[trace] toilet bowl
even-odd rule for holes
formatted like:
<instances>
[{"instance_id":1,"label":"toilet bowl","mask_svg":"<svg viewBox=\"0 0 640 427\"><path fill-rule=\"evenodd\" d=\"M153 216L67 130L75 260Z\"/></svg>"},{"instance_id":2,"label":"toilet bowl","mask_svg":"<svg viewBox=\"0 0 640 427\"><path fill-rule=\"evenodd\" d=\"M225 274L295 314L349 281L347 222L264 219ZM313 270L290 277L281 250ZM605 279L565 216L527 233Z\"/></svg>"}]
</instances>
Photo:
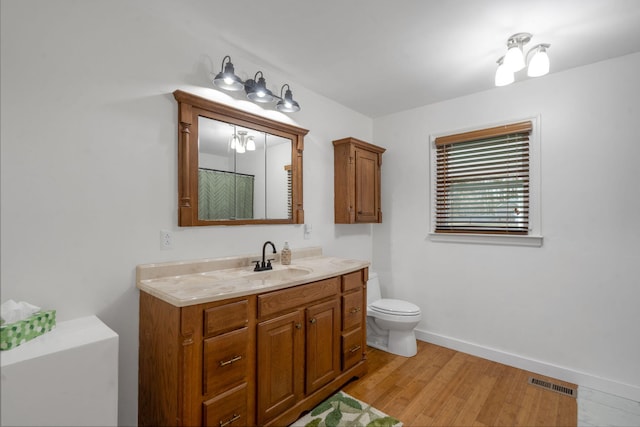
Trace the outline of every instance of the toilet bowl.
<instances>
[{"instance_id":1,"label":"toilet bowl","mask_svg":"<svg viewBox=\"0 0 640 427\"><path fill-rule=\"evenodd\" d=\"M411 302L395 299L382 299L377 273L369 272L369 279L367 283L367 345L391 353L407 357L413 356L418 352L414 330L421 318L421 309Z\"/></svg>"}]
</instances>

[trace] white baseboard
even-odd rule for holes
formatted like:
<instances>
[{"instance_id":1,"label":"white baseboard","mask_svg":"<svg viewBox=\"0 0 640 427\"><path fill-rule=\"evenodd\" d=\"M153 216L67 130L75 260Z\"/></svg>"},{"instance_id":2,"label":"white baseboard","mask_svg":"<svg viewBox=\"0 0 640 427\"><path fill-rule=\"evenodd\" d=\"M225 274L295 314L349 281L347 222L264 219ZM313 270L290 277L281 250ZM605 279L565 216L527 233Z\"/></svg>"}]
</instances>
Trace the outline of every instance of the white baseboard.
<instances>
[{"instance_id":1,"label":"white baseboard","mask_svg":"<svg viewBox=\"0 0 640 427\"><path fill-rule=\"evenodd\" d=\"M583 372L514 354L498 350L470 342L422 330L415 329L416 338L420 340L459 351L521 369L558 379L601 391L635 401L640 403L640 387L597 376Z\"/></svg>"}]
</instances>

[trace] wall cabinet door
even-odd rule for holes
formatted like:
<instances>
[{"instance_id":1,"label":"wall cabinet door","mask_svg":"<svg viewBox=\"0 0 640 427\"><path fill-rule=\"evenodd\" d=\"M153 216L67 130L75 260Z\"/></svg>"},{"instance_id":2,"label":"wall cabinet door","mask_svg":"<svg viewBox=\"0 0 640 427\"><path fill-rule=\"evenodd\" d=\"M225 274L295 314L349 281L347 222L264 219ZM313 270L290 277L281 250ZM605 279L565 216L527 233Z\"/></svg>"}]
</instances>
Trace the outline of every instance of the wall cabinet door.
<instances>
[{"instance_id":1,"label":"wall cabinet door","mask_svg":"<svg viewBox=\"0 0 640 427\"><path fill-rule=\"evenodd\" d=\"M381 169L382 155L385 149L354 138L346 138L339 140L333 141L334 149L334 211L335 223L378 223L382 221L380 194Z\"/></svg>"},{"instance_id":2,"label":"wall cabinet door","mask_svg":"<svg viewBox=\"0 0 640 427\"><path fill-rule=\"evenodd\" d=\"M309 394L315 391L335 378L340 373L340 307L338 299L311 306L305 310L306 314L306 393Z\"/></svg>"},{"instance_id":3,"label":"wall cabinet door","mask_svg":"<svg viewBox=\"0 0 640 427\"><path fill-rule=\"evenodd\" d=\"M356 148L355 151L355 198L356 222L378 222L378 215L380 208L380 188L379 177L378 154L373 152Z\"/></svg>"},{"instance_id":4,"label":"wall cabinet door","mask_svg":"<svg viewBox=\"0 0 640 427\"><path fill-rule=\"evenodd\" d=\"M302 396L304 392L304 337L303 312L297 311L258 324L257 336L258 340L258 362L257 366L258 398L258 408L257 421L260 426L294 405Z\"/></svg>"}]
</instances>

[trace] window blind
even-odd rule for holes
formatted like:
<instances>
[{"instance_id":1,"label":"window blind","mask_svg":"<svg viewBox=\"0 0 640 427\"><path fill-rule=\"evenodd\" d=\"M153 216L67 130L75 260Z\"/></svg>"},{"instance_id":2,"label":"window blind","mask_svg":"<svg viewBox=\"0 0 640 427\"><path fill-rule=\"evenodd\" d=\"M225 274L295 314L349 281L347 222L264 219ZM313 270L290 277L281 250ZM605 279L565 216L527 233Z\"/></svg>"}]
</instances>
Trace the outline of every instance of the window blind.
<instances>
[{"instance_id":1,"label":"window blind","mask_svg":"<svg viewBox=\"0 0 640 427\"><path fill-rule=\"evenodd\" d=\"M529 137L532 127L531 121L518 123L436 138L436 170L435 233L527 234L529 227Z\"/></svg>"}]
</instances>

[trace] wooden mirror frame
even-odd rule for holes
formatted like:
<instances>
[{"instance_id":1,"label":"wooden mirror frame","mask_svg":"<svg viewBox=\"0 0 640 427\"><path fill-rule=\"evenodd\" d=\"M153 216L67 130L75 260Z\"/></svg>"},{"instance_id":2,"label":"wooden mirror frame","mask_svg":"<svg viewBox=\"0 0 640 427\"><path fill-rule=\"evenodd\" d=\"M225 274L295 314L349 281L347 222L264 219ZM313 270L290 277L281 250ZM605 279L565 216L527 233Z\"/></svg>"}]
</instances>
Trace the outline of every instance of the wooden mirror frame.
<instances>
[{"instance_id":1,"label":"wooden mirror frame","mask_svg":"<svg viewBox=\"0 0 640 427\"><path fill-rule=\"evenodd\" d=\"M234 225L261 224L304 224L303 195L303 160L304 138L308 130L253 114L188 93L176 89L173 94L179 105L178 116L178 226ZM291 159L292 187L291 192L292 218L274 219L212 220L200 220L198 214L198 142L197 125L200 112L205 117L253 129L286 138L291 140Z\"/></svg>"}]
</instances>

